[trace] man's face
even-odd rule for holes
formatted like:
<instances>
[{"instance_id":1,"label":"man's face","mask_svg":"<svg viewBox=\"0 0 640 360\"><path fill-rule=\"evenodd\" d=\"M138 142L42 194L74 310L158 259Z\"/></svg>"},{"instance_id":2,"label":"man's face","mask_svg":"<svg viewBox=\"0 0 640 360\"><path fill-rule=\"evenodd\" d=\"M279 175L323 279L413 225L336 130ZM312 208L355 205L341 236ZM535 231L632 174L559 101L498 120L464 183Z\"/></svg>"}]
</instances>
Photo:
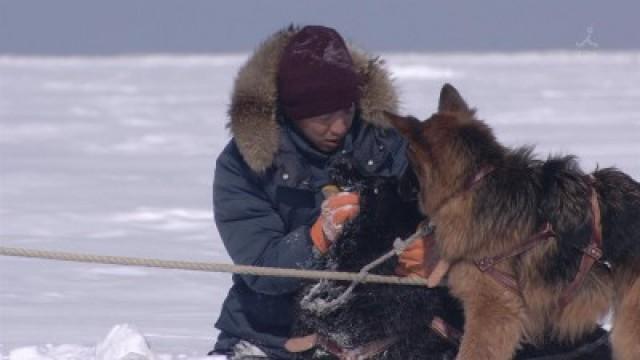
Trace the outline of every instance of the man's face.
<instances>
[{"instance_id":1,"label":"man's face","mask_svg":"<svg viewBox=\"0 0 640 360\"><path fill-rule=\"evenodd\" d=\"M312 117L292 121L294 125L315 148L323 152L328 153L334 152L340 147L345 136L351 128L355 110L353 105L349 108L330 113Z\"/></svg>"}]
</instances>

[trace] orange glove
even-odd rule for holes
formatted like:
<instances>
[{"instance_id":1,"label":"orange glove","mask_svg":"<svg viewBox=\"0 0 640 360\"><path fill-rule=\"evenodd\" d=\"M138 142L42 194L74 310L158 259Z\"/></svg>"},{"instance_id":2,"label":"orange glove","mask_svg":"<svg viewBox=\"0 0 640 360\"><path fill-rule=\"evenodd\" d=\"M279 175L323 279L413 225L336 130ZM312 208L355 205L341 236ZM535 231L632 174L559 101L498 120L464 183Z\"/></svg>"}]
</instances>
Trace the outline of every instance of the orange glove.
<instances>
[{"instance_id":1,"label":"orange glove","mask_svg":"<svg viewBox=\"0 0 640 360\"><path fill-rule=\"evenodd\" d=\"M419 239L417 239L408 246L399 256L398 266L396 268L396 274L400 276L418 276L426 279L434 269L439 259L435 245L435 240L432 234Z\"/></svg>"},{"instance_id":2,"label":"orange glove","mask_svg":"<svg viewBox=\"0 0 640 360\"><path fill-rule=\"evenodd\" d=\"M315 246L321 253L325 253L333 241L341 234L344 223L354 218L358 215L360 209L359 204L359 194L350 192L339 192L328 197L321 205L321 214L311 228L310 232L312 240Z\"/></svg>"}]
</instances>

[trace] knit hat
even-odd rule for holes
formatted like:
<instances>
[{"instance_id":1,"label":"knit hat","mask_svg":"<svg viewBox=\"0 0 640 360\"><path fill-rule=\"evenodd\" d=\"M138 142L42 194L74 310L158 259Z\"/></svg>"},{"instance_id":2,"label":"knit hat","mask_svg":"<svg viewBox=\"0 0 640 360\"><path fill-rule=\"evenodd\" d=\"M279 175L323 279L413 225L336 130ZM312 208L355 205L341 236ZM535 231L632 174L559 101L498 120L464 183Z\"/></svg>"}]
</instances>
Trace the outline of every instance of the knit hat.
<instances>
[{"instance_id":1,"label":"knit hat","mask_svg":"<svg viewBox=\"0 0 640 360\"><path fill-rule=\"evenodd\" d=\"M342 109L348 108L359 99L359 77L355 70L354 63L343 39L334 29L321 26L306 26L293 36L283 50L278 69L277 83L279 95L279 102L284 112L289 118L297 120L333 112Z\"/></svg>"}]
</instances>

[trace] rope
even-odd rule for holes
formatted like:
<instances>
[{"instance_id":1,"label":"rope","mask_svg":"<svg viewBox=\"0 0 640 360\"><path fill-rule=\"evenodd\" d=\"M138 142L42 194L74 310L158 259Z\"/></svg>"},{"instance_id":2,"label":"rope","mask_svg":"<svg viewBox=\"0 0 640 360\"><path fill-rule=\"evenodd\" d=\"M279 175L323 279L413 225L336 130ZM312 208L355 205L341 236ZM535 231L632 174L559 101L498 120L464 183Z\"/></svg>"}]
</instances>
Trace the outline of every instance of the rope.
<instances>
[{"instance_id":1,"label":"rope","mask_svg":"<svg viewBox=\"0 0 640 360\"><path fill-rule=\"evenodd\" d=\"M197 262L114 256L109 256L89 254L7 247L0 247L0 255L76 262L159 268L211 272L231 273L247 275L281 277L321 280L354 281L369 283L378 283L398 285L426 286L426 280L418 277L403 277L369 274L363 279L361 274L357 273L291 269L215 263L211 262Z\"/></svg>"},{"instance_id":2,"label":"rope","mask_svg":"<svg viewBox=\"0 0 640 360\"><path fill-rule=\"evenodd\" d=\"M435 228L430 222L425 226L423 225L419 226L415 233L404 240L400 238L395 239L392 249L365 266L360 271L347 289L339 296L333 300L329 301L317 297L320 291L326 286L326 282L321 282L315 285L311 290L301 301L301 306L305 309L316 313L319 315L329 312L342 305L348 300L355 287L360 283L366 282L369 277L373 275L368 272L394 256L398 256L411 244L415 241L433 233ZM424 280L426 285L426 279L422 279Z\"/></svg>"}]
</instances>

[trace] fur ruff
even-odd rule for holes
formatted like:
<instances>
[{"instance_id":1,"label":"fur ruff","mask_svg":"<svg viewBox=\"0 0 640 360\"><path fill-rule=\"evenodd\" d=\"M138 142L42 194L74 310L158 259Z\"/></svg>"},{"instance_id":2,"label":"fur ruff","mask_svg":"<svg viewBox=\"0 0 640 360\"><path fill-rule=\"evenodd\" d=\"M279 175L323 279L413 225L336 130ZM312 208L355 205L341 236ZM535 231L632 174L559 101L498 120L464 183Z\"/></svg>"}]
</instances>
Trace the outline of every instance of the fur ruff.
<instances>
[{"instance_id":1,"label":"fur ruff","mask_svg":"<svg viewBox=\"0 0 640 360\"><path fill-rule=\"evenodd\" d=\"M263 173L272 163L279 148L280 124L282 117L278 107L277 71L282 51L291 37L299 31L301 27L291 26L277 32L260 45L242 67L236 77L228 114L230 119L227 125L231 132L244 159L251 169L257 173ZM357 71L361 78L361 96L358 106L363 119L376 126L385 127L390 126L383 115L384 111L397 111L398 99L391 79L383 61L367 54L351 45L347 45L352 57Z\"/></svg>"}]
</instances>

